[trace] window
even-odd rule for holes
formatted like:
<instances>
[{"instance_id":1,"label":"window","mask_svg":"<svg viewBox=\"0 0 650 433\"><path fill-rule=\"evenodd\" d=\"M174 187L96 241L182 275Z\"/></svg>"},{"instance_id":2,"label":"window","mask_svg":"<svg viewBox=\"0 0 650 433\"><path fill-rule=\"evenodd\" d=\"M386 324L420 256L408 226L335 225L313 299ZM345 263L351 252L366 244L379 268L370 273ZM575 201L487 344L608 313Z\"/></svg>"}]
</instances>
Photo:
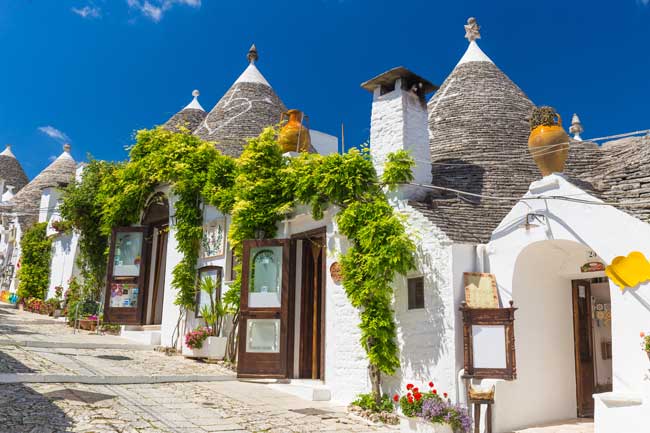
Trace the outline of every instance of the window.
<instances>
[{"instance_id":1,"label":"window","mask_svg":"<svg viewBox=\"0 0 650 433\"><path fill-rule=\"evenodd\" d=\"M414 278L408 278L408 310L417 309L422 309L425 307L424 302L424 277L418 277Z\"/></svg>"},{"instance_id":2,"label":"window","mask_svg":"<svg viewBox=\"0 0 650 433\"><path fill-rule=\"evenodd\" d=\"M210 297L208 293L201 289L201 284L204 280L209 278L213 284L214 291L212 295L214 301L221 298L222 272L222 268L215 266L207 266L199 269L198 273L196 301L195 317L200 318L203 307L206 306L210 307L211 303Z\"/></svg>"}]
</instances>

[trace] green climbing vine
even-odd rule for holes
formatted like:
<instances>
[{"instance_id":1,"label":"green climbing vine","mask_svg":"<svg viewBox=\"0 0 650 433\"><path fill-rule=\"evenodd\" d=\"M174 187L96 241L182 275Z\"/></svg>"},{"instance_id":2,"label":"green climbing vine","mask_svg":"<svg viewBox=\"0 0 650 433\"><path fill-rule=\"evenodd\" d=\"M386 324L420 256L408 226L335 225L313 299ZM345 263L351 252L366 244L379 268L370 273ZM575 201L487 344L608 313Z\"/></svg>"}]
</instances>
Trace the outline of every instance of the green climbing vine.
<instances>
[{"instance_id":1,"label":"green climbing vine","mask_svg":"<svg viewBox=\"0 0 650 433\"><path fill-rule=\"evenodd\" d=\"M51 255L52 239L46 235L47 223L38 223L27 229L20 242L21 250L21 257L20 268L18 272L19 283L17 293L22 299L31 298L45 299L48 290Z\"/></svg>"},{"instance_id":2,"label":"green climbing vine","mask_svg":"<svg viewBox=\"0 0 650 433\"><path fill-rule=\"evenodd\" d=\"M71 182L64 191L60 210L62 218L72 226L80 235L77 262L83 284L79 291L84 293L82 297L98 301L102 288L105 284L108 238L103 231L101 223L103 206L105 195L97 194L103 183L108 183L119 164L97 160L89 156L89 161L84 168L82 181Z\"/></svg>"},{"instance_id":3,"label":"green climbing vine","mask_svg":"<svg viewBox=\"0 0 650 433\"><path fill-rule=\"evenodd\" d=\"M101 221L91 230L107 239L113 227L137 223L148 198L159 184L169 184L175 199L175 234L183 259L174 267L172 285L178 289L177 304L188 309L195 305L196 268L202 229L202 202L212 205L232 218L228 238L241 263L243 241L263 235L269 239L276 235L278 223L301 205L308 205L314 218L322 219L327 208L335 207L338 229L351 244L341 255L345 291L352 305L359 309L362 347L367 351L375 397L379 399L381 374L393 374L399 365L396 331L392 308L393 292L392 285L397 274L404 274L414 266L415 246L407 235L402 219L387 202L386 190L411 180L412 158L405 152L397 152L388 157L383 177L379 179L367 154L354 149L345 154L320 155L306 153L294 158L284 157L277 141L277 129L268 127L257 137L250 140L239 158L235 159L220 154L212 145L186 133L175 133L158 128L138 132L127 162L112 165L100 173L98 185L92 185L96 195L90 206ZM224 296L227 303L238 306L241 287L241 264L236 278ZM228 352L234 357L238 312L235 308ZM74 188L91 187L93 175ZM83 232L86 228L80 223L74 226Z\"/></svg>"}]
</instances>

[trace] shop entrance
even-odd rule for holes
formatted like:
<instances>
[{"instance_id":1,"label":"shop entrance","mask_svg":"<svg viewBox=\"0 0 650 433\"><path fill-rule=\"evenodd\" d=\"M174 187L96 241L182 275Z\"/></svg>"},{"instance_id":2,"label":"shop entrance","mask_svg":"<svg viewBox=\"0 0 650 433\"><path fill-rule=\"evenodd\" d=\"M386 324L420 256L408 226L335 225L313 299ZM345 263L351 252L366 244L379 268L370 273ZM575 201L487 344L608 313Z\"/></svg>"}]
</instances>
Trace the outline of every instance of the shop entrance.
<instances>
[{"instance_id":1,"label":"shop entrance","mask_svg":"<svg viewBox=\"0 0 650 433\"><path fill-rule=\"evenodd\" d=\"M169 206L167 199L161 194L156 194L150 199L143 217L141 226L114 228L110 245L104 315L105 322L129 325L160 325L162 318L162 311L164 292L166 256L168 234Z\"/></svg>"},{"instance_id":2,"label":"shop entrance","mask_svg":"<svg viewBox=\"0 0 650 433\"><path fill-rule=\"evenodd\" d=\"M143 325L160 325L162 321L162 314L164 294L167 247L169 224L169 202L163 194L156 194L151 199L142 220L142 225L147 227L146 238L146 250L148 251L145 266L146 277L144 284L146 288L146 311L143 318Z\"/></svg>"},{"instance_id":3,"label":"shop entrance","mask_svg":"<svg viewBox=\"0 0 650 433\"><path fill-rule=\"evenodd\" d=\"M294 356L297 365L294 371L294 377L304 379L324 379L324 360L325 304L324 300L325 290L325 278L326 253L325 244L326 240L324 228L319 230L298 234L293 237L298 253L296 263L299 267L299 271L296 277L296 287L294 305L295 316L297 321L294 325L295 338L297 350Z\"/></svg>"},{"instance_id":4,"label":"shop entrance","mask_svg":"<svg viewBox=\"0 0 650 433\"><path fill-rule=\"evenodd\" d=\"M611 318L609 286L607 278L594 278L595 279L572 280L572 287L576 380L577 407L578 417L593 417L594 411L594 405L593 394L612 391L612 373Z\"/></svg>"},{"instance_id":5,"label":"shop entrance","mask_svg":"<svg viewBox=\"0 0 650 433\"><path fill-rule=\"evenodd\" d=\"M289 239L249 240L243 242L242 286L240 312L241 316L239 328L240 336L238 363L238 377L314 379L324 380L325 292L326 238L324 228L295 235Z\"/></svg>"}]
</instances>

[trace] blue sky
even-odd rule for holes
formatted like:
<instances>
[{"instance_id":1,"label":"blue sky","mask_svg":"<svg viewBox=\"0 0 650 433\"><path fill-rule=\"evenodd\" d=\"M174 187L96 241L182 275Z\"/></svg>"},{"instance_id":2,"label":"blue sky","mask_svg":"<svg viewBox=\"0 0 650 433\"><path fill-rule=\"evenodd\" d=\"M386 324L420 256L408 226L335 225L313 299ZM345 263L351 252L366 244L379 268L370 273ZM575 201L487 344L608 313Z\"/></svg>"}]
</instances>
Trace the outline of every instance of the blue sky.
<instances>
[{"instance_id":1,"label":"blue sky","mask_svg":"<svg viewBox=\"0 0 650 433\"><path fill-rule=\"evenodd\" d=\"M49 163L49 158L60 153L63 141L71 142L75 159L82 160L88 152L101 159L124 159L135 130L160 124L190 101L192 89L200 88L202 105L210 110L246 66L246 51L253 41L261 54L257 65L289 108L301 108L309 115L312 128L339 135L341 121L345 123L347 146L360 143L369 136L370 95L359 87L360 82L400 64L440 85L467 48L463 26L468 16L476 16L482 29L481 47L536 104L554 105L566 119L576 111L585 125L585 138L650 128L648 102L650 98L650 0L584 1L520 1L344 0L260 1L238 0L0 0L0 45L4 59L0 74L0 144L10 143L31 179Z\"/></svg>"}]
</instances>

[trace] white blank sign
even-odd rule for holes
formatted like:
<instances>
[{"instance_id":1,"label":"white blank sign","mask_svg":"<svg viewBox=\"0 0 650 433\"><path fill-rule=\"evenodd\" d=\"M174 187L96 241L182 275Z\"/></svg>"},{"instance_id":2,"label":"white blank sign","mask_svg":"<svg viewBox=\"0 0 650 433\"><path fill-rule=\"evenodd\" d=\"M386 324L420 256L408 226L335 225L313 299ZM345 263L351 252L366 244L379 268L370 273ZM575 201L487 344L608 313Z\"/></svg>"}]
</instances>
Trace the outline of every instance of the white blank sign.
<instances>
[{"instance_id":1,"label":"white blank sign","mask_svg":"<svg viewBox=\"0 0 650 433\"><path fill-rule=\"evenodd\" d=\"M472 325L473 362L474 368L494 368L503 369L507 367L506 362L506 358L505 327L501 325Z\"/></svg>"}]
</instances>

